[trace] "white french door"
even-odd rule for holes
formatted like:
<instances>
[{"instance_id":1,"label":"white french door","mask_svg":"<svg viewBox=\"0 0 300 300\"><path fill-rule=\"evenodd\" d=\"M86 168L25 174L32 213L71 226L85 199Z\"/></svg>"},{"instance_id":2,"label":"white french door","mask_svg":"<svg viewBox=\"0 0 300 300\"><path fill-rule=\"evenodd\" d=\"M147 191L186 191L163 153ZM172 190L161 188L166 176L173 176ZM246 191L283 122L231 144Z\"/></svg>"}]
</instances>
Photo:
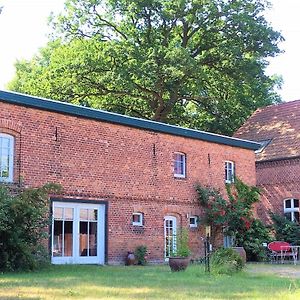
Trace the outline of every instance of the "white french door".
<instances>
[{"instance_id":1,"label":"white french door","mask_svg":"<svg viewBox=\"0 0 300 300\"><path fill-rule=\"evenodd\" d=\"M105 259L104 255L105 251L105 205L101 204L79 203L61 202L57 202L53 201L52 228L52 253L51 260L53 264L104 264Z\"/></svg>"},{"instance_id":2,"label":"white french door","mask_svg":"<svg viewBox=\"0 0 300 300\"><path fill-rule=\"evenodd\" d=\"M172 252L176 250L176 228L177 226L176 221L176 217L172 216L166 216L164 219L164 237L165 243L164 252L165 260L169 260L168 259L172 253Z\"/></svg>"}]
</instances>

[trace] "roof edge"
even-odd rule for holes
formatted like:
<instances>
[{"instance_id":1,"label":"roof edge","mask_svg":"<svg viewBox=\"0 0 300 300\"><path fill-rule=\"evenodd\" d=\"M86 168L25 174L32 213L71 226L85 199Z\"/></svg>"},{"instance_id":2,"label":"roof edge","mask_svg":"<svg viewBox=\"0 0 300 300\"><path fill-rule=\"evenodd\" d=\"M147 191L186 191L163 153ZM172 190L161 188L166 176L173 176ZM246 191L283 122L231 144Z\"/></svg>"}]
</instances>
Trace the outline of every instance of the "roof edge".
<instances>
[{"instance_id":1,"label":"roof edge","mask_svg":"<svg viewBox=\"0 0 300 300\"><path fill-rule=\"evenodd\" d=\"M267 159L261 160L256 160L255 164L266 163L277 162L282 161L293 160L300 159L300 155L296 155L294 156L289 156L274 158Z\"/></svg>"},{"instance_id":2,"label":"roof edge","mask_svg":"<svg viewBox=\"0 0 300 300\"><path fill-rule=\"evenodd\" d=\"M0 101L22 106L60 113L85 118L97 120L147 130L196 139L236 147L252 150L258 150L261 144L255 142L227 136L181 127L144 119L137 118L106 111L94 109L68 103L51 100L14 92L0 90Z\"/></svg>"}]
</instances>

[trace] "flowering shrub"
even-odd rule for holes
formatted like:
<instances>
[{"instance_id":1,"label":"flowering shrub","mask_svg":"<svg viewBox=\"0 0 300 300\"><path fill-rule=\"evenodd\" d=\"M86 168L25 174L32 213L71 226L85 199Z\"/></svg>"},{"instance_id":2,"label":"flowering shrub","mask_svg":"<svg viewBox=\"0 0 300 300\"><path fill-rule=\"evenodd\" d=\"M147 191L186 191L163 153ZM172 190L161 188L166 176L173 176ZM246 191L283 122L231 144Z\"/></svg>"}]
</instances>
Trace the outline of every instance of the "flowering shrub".
<instances>
[{"instance_id":1,"label":"flowering shrub","mask_svg":"<svg viewBox=\"0 0 300 300\"><path fill-rule=\"evenodd\" d=\"M270 239L269 231L260 221L254 218L253 213L253 204L259 201L259 189L253 186L248 186L240 180L236 179L234 184L227 184L226 188L228 199L224 199L218 190L210 187L204 187L198 184L196 188L199 203L204 211L204 223L211 226L214 232L221 232L224 228L224 234L234 238L236 245L244 247L247 253L247 256L258 260L263 256L264 250L262 244L264 242L268 242ZM247 234L251 231L251 235Z\"/></svg>"},{"instance_id":2,"label":"flowering shrub","mask_svg":"<svg viewBox=\"0 0 300 300\"><path fill-rule=\"evenodd\" d=\"M259 201L259 190L255 187L249 187L237 178L235 183L226 185L228 200L226 200L221 196L220 192L210 187L202 187L199 183L196 187L199 203L203 208L205 213L205 223L212 226L220 226L225 227L225 234L234 236L238 233L246 232L250 228L253 221L253 217L252 208L253 204Z\"/></svg>"}]
</instances>

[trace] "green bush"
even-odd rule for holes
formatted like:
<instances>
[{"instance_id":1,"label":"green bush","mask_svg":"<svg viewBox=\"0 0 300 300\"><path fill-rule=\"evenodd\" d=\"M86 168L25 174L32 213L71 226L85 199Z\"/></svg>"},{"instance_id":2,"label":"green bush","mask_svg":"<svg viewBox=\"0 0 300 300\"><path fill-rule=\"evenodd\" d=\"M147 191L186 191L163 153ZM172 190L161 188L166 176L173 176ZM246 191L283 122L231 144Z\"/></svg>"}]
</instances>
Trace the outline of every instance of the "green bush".
<instances>
[{"instance_id":1,"label":"green bush","mask_svg":"<svg viewBox=\"0 0 300 300\"><path fill-rule=\"evenodd\" d=\"M273 239L270 233L270 229L264 225L261 221L257 219L253 219L250 228L242 235L236 235L237 243L243 246L246 252L248 261L267 261L267 255L265 247L264 248L263 243L268 243Z\"/></svg>"},{"instance_id":2,"label":"green bush","mask_svg":"<svg viewBox=\"0 0 300 300\"><path fill-rule=\"evenodd\" d=\"M49 262L47 248L43 245L42 240L48 237L46 229L49 222L46 216L49 210L48 194L59 190L58 185L46 185L37 189L27 189L19 195L15 196L10 195L8 189L0 185L0 271L25 270L30 270L35 269L45 263Z\"/></svg>"},{"instance_id":3,"label":"green bush","mask_svg":"<svg viewBox=\"0 0 300 300\"><path fill-rule=\"evenodd\" d=\"M241 257L237 252L230 248L221 248L217 250L211 255L211 273L214 274L232 274L241 271L245 265L242 258Z\"/></svg>"},{"instance_id":4,"label":"green bush","mask_svg":"<svg viewBox=\"0 0 300 300\"><path fill-rule=\"evenodd\" d=\"M146 257L147 251L147 247L143 245L137 247L134 254L135 254L135 257L138 265L146 265L147 263Z\"/></svg>"},{"instance_id":5,"label":"green bush","mask_svg":"<svg viewBox=\"0 0 300 300\"><path fill-rule=\"evenodd\" d=\"M281 241L285 241L295 245L299 245L300 243L300 228L299 223L290 221L284 216L270 212L269 211L273 223L272 227L274 231L275 235L275 239Z\"/></svg>"}]
</instances>

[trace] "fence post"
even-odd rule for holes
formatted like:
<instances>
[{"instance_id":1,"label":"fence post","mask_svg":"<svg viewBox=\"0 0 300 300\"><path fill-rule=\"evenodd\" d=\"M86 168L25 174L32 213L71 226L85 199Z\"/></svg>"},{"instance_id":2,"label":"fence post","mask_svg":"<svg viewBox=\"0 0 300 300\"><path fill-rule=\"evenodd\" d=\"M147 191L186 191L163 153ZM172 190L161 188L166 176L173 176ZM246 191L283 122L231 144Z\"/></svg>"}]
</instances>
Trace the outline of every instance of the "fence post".
<instances>
[{"instance_id":1,"label":"fence post","mask_svg":"<svg viewBox=\"0 0 300 300\"><path fill-rule=\"evenodd\" d=\"M207 234L204 244L205 252L205 272L210 272L210 245L209 234Z\"/></svg>"}]
</instances>

